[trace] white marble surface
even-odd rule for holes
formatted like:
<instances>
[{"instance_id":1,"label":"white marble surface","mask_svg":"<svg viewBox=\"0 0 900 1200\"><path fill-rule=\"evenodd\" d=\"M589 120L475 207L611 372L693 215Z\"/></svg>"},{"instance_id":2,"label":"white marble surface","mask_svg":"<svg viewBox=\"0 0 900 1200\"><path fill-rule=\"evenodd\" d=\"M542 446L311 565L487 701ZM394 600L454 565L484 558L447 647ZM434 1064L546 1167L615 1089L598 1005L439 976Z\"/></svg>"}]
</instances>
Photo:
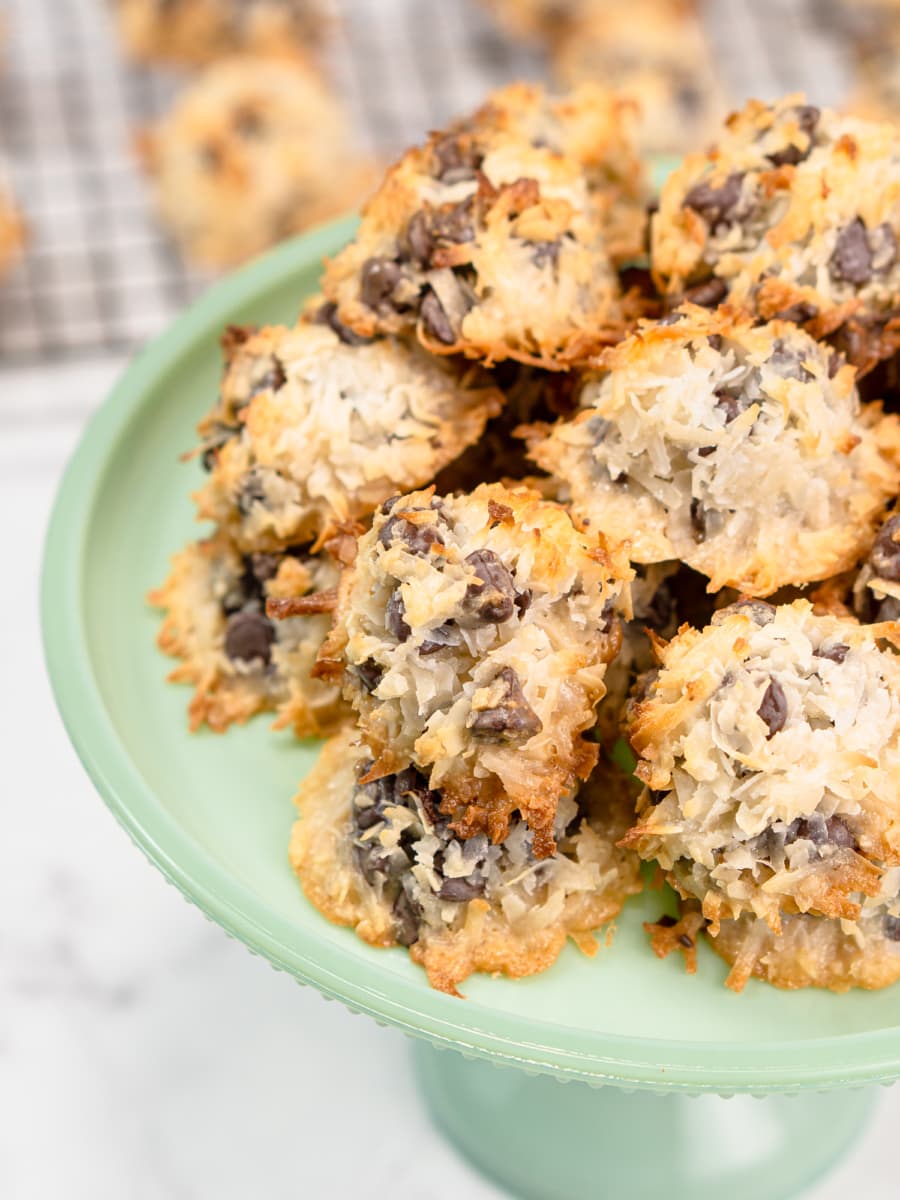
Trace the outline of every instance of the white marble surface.
<instances>
[{"instance_id":1,"label":"white marble surface","mask_svg":"<svg viewBox=\"0 0 900 1200\"><path fill-rule=\"evenodd\" d=\"M36 610L40 544L56 481L86 417L116 372L112 363L39 373L0 373L0 508L4 540L0 571L0 731L3 815L0 842L0 1200L284 1200L391 1196L392 1200L490 1200L501 1195L469 1169L431 1128L417 1100L404 1037L346 1012L254 958L182 900L120 832L84 776L55 713L42 663ZM900 1119L900 1088L882 1093L876 1119L854 1153L810 1194L810 1200L844 1200L849 1191L873 1200L896 1200L900 1190L896 1143Z\"/></svg>"}]
</instances>

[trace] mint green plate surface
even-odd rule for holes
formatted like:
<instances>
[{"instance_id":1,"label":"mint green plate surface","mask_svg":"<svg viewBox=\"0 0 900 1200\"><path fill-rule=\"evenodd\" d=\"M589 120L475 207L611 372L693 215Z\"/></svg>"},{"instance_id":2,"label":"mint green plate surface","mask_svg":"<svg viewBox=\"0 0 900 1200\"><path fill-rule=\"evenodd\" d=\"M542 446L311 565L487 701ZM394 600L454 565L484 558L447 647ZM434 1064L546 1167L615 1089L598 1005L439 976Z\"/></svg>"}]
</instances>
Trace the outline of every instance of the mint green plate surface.
<instances>
[{"instance_id":1,"label":"mint green plate surface","mask_svg":"<svg viewBox=\"0 0 900 1200\"><path fill-rule=\"evenodd\" d=\"M228 322L291 320L317 285L320 257L337 251L354 227L344 221L293 241L216 286L137 359L93 420L65 475L48 533L43 582L43 622L48 666L63 719L87 770L113 813L156 866L210 917L283 970L360 1010L433 1042L565 1078L661 1089L768 1092L894 1079L900 1072L900 989L840 996L812 991L787 994L752 981L740 997L724 989L725 967L704 946L697 977L686 976L679 958L659 963L650 951L640 922L659 915L668 898L652 890L628 904L611 946L590 960L569 946L553 970L522 981L476 977L467 982L465 1001L435 993L403 950L377 951L326 921L306 902L288 866L286 848L293 817L292 794L316 756L316 745L271 732L264 716L224 736L186 732L187 690L162 682L170 664L153 645L159 617L144 603L147 590L165 577L169 554L198 532L188 494L202 478L198 466L179 462L179 454L194 444L194 424L214 400L220 371L219 334Z\"/></svg>"}]
</instances>

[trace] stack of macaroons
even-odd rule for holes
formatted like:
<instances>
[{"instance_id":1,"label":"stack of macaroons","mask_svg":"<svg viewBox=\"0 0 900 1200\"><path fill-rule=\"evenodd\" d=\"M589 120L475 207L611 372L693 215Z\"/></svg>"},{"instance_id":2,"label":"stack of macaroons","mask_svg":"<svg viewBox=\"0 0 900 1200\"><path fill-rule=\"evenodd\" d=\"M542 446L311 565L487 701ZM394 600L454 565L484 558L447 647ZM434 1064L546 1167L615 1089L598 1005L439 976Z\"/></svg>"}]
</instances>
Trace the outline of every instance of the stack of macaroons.
<instances>
[{"instance_id":1,"label":"stack of macaroons","mask_svg":"<svg viewBox=\"0 0 900 1200\"><path fill-rule=\"evenodd\" d=\"M214 533L181 553L155 601L168 609L160 644L182 660L173 677L195 684L190 721L219 729L266 708L299 736L331 737L300 791L290 859L311 902L374 945L405 945L436 987L452 993L473 970L525 975L551 966L568 937L593 954L596 932L640 886L640 859L657 862L683 908L651 928L653 950L685 949L693 965L701 930L729 963L734 988L754 974L779 986L879 987L900 976L900 759L900 518L890 515L900 487L900 419L881 404L879 380L898 378L895 348L900 317L900 186L893 128L811 108L798 96L731 117L716 149L689 157L670 177L650 218L628 102L588 84L562 99L516 84L399 159L368 204L356 237L326 267L323 290L295 327L228 331L221 401L199 427L206 482L195 498ZM633 742L642 790L613 764L611 749L623 732ZM650 263L634 261L649 225Z\"/></svg>"}]
</instances>

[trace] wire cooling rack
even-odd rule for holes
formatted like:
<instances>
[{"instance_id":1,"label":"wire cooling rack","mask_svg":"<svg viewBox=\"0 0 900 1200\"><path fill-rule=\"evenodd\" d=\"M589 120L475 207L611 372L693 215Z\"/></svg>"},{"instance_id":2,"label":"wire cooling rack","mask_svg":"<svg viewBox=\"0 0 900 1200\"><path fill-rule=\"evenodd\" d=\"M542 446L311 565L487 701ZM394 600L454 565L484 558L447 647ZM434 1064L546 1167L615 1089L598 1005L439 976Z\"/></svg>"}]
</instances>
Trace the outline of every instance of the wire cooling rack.
<instances>
[{"instance_id":1,"label":"wire cooling rack","mask_svg":"<svg viewBox=\"0 0 900 1200\"><path fill-rule=\"evenodd\" d=\"M184 78L168 71L133 68L122 59L105 0L0 0L6 37L5 66L0 75L0 149L29 222L29 248L19 268L0 285L0 364L57 360L86 355L125 355L158 331L209 280L185 265L154 218L151 201L132 152L134 131L165 109ZM547 71L539 51L505 39L476 0L333 0L336 23L326 66L356 122L361 149L389 157L454 114L475 106L490 88L516 78L542 78ZM707 18L722 75L733 96L772 95L800 87L820 102L833 101L843 85L840 55L817 21L816 0L709 0Z\"/></svg>"}]
</instances>

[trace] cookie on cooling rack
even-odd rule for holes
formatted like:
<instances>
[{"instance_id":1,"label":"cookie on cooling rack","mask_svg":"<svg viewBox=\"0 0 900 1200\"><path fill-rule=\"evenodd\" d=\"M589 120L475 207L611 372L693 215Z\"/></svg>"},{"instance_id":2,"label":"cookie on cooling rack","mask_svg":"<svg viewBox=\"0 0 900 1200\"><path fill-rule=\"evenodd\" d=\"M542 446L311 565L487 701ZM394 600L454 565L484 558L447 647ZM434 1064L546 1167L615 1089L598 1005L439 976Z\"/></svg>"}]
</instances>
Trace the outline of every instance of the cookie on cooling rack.
<instances>
[{"instance_id":1,"label":"cookie on cooling rack","mask_svg":"<svg viewBox=\"0 0 900 1200\"><path fill-rule=\"evenodd\" d=\"M268 550L327 537L348 523L365 519L388 497L428 482L480 436L489 417L499 413L503 398L484 371L463 362L434 358L415 343L387 337L365 341L320 321L304 320L294 328L268 327L234 347L222 388L221 406L200 427L210 479L197 496L200 515L218 522L244 550ZM330 307L324 307L325 318L334 317Z\"/></svg>"},{"instance_id":2,"label":"cookie on cooling rack","mask_svg":"<svg viewBox=\"0 0 900 1200\"><path fill-rule=\"evenodd\" d=\"M531 454L538 464L567 483L576 517L586 527L629 540L632 559L645 564L678 559L710 578L710 591L729 586L754 595L767 595L785 585L821 579L852 566L867 549L888 498L897 492L900 431L896 416L884 417L878 406L860 407L852 369L797 327L782 321L754 327L750 318L724 309L712 313L687 305L658 322L646 323L605 357L606 373L586 376L576 416L549 429L530 430Z\"/></svg>"},{"instance_id":3,"label":"cookie on cooling rack","mask_svg":"<svg viewBox=\"0 0 900 1200\"><path fill-rule=\"evenodd\" d=\"M564 86L572 87L584 80L598 80L637 101L640 114L637 137L642 150L648 153L685 153L704 145L713 136L728 109L723 89L717 75L712 51L696 13L696 6L683 0L620 0L588 5L574 12L560 35L551 43L554 74Z\"/></svg>"},{"instance_id":4,"label":"cookie on cooling rack","mask_svg":"<svg viewBox=\"0 0 900 1200\"><path fill-rule=\"evenodd\" d=\"M205 723L219 733L261 711L277 712L276 728L291 727L298 736L323 736L335 730L347 713L338 685L310 678L320 645L331 625L327 594L336 587L341 567L326 554L311 555L307 547L298 547L282 554L242 554L223 533L189 545L173 558L170 577L150 595L150 603L167 611L157 642L166 653L182 660L169 679L192 684L195 690L189 705L189 722L192 730ZM290 595L295 613L302 608L297 597L308 596L308 613L275 622L266 618L265 601Z\"/></svg>"},{"instance_id":5,"label":"cookie on cooling rack","mask_svg":"<svg viewBox=\"0 0 900 1200\"><path fill-rule=\"evenodd\" d=\"M784 915L801 912L852 920L860 918L864 897L878 897L884 868L900 862L900 659L885 643L898 644L898 626L863 626L850 619L816 615L806 600L778 607L748 599L718 613L704 630L684 629L661 650L660 668L631 714L629 737L639 760L637 775L647 785L639 803L637 823L625 840L644 858L657 860L681 896L698 900L715 936L721 921L754 913L778 933Z\"/></svg>"},{"instance_id":6,"label":"cookie on cooling rack","mask_svg":"<svg viewBox=\"0 0 900 1200\"><path fill-rule=\"evenodd\" d=\"M610 258L635 253L642 244L644 221L640 167L630 140L631 106L590 84L561 99L550 99L539 88L520 84L498 91L475 115L404 154L366 206L357 238L328 264L323 286L326 296L337 304L340 320L360 334L414 332L430 351L443 354L460 352L492 362L510 358L553 369L568 365L616 338L623 316L619 283Z\"/></svg>"},{"instance_id":7,"label":"cookie on cooling rack","mask_svg":"<svg viewBox=\"0 0 900 1200\"><path fill-rule=\"evenodd\" d=\"M179 96L170 112L138 138L138 148L154 189L160 215L188 257L207 267L221 268L241 262L285 238L357 205L371 180L370 168L355 157L343 111L316 74L300 60L247 56L222 60L205 69Z\"/></svg>"},{"instance_id":8,"label":"cookie on cooling rack","mask_svg":"<svg viewBox=\"0 0 900 1200\"><path fill-rule=\"evenodd\" d=\"M320 671L345 674L347 691L375 760L370 779L415 765L441 791L461 837L483 832L501 842L517 809L533 831L536 855L552 855L557 804L595 765L598 747L581 736L593 727L606 665L618 648L619 632L613 606L631 574L620 548L578 533L565 510L530 489L491 484L466 495L439 497L430 489L389 500L376 515L372 530L360 539L355 565L342 582L334 632L321 651Z\"/></svg>"},{"instance_id":9,"label":"cookie on cooling rack","mask_svg":"<svg viewBox=\"0 0 900 1200\"><path fill-rule=\"evenodd\" d=\"M874 121L896 121L900 108L900 68L897 63L900 52L900 8L891 22L880 37L867 42L858 48L854 56L855 72L855 81L848 105L849 110Z\"/></svg>"},{"instance_id":10,"label":"cookie on cooling rack","mask_svg":"<svg viewBox=\"0 0 900 1200\"><path fill-rule=\"evenodd\" d=\"M481 0L483 7L488 10L500 28L514 37L530 40L537 40L551 46L568 33L598 0L554 0Z\"/></svg>"},{"instance_id":11,"label":"cookie on cooling rack","mask_svg":"<svg viewBox=\"0 0 900 1200\"><path fill-rule=\"evenodd\" d=\"M26 226L11 189L5 178L0 163L0 275L5 274L19 258L24 248L27 239Z\"/></svg>"},{"instance_id":12,"label":"cookie on cooling rack","mask_svg":"<svg viewBox=\"0 0 900 1200\"><path fill-rule=\"evenodd\" d=\"M729 119L715 147L689 156L666 180L652 225L652 266L659 285L675 301L686 298L709 305L728 299L765 319L782 316L805 325L818 337L849 329L845 347L859 366L869 366L896 347L897 338L889 323L900 314L900 253L900 154L895 127L812 107L798 94L769 105L754 100Z\"/></svg>"},{"instance_id":13,"label":"cookie on cooling rack","mask_svg":"<svg viewBox=\"0 0 900 1200\"><path fill-rule=\"evenodd\" d=\"M472 972L499 972L515 977L538 973L553 964L569 936L590 956L598 949L593 932L618 914L626 897L641 890L637 856L615 846L627 827L633 803L626 781L608 769L597 771L575 796L560 799L553 828L558 848L552 857L536 858L532 833L520 818L512 822L502 843L492 844L483 833L461 841L442 810L443 799L414 768L363 783L372 760L350 732L327 742L316 766L302 784L297 799L300 816L291 837L290 858L309 900L333 922L352 926L363 940L378 946L404 945L425 969L432 987L451 993Z\"/></svg>"},{"instance_id":14,"label":"cookie on cooling rack","mask_svg":"<svg viewBox=\"0 0 900 1200\"><path fill-rule=\"evenodd\" d=\"M120 35L128 55L140 62L162 61L183 64L201 64L213 61L227 54L242 51L281 55L287 50L301 52L317 46L326 35L329 23L320 0L113 0Z\"/></svg>"}]
</instances>

